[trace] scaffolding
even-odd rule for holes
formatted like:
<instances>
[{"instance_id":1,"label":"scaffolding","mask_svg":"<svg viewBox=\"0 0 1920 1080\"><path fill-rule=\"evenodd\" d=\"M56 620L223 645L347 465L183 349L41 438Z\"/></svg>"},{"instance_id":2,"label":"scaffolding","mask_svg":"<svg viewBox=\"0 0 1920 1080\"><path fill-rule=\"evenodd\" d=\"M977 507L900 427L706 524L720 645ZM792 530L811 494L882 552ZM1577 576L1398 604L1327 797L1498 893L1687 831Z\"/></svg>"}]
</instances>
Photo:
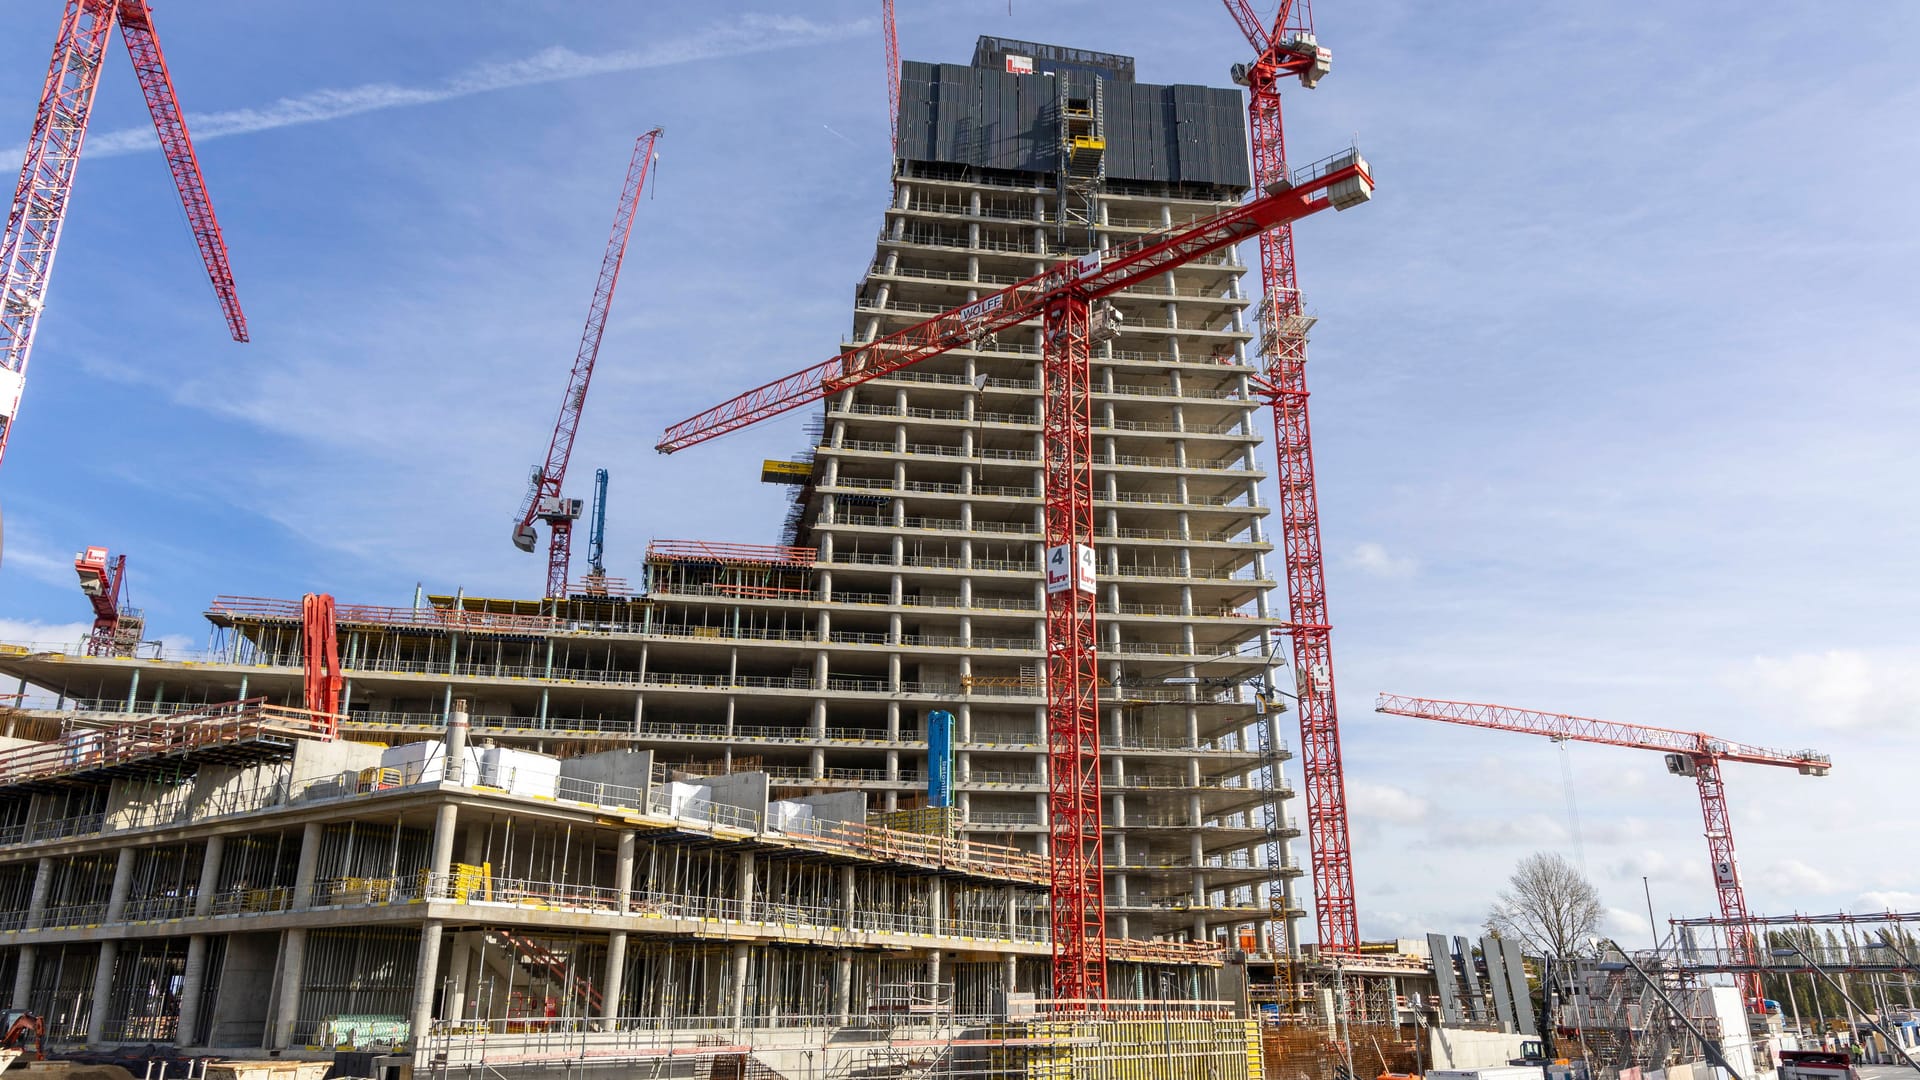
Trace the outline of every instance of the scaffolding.
<instances>
[{"instance_id":1,"label":"scaffolding","mask_svg":"<svg viewBox=\"0 0 1920 1080\"><path fill-rule=\"evenodd\" d=\"M304 710L269 705L263 698L219 704L161 716L91 727L72 726L57 740L14 747L0 752L0 787L22 788L92 777L188 775L202 763L245 763L290 757L295 741L305 738L332 739L330 718Z\"/></svg>"}]
</instances>

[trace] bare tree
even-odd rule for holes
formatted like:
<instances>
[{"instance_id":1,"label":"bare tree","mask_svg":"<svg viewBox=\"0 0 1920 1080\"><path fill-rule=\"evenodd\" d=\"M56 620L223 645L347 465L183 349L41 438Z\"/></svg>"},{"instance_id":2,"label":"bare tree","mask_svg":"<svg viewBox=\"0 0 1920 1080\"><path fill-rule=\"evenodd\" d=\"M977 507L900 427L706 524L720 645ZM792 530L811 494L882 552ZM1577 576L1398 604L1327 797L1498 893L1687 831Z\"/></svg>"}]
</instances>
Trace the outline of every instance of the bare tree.
<instances>
[{"instance_id":1,"label":"bare tree","mask_svg":"<svg viewBox=\"0 0 1920 1080\"><path fill-rule=\"evenodd\" d=\"M1521 859L1509 881L1509 888L1499 893L1485 923L1487 929L1502 936L1517 938L1529 947L1551 957L1564 958L1575 954L1598 926L1604 912L1596 889L1574 866L1557 853L1538 852Z\"/></svg>"}]
</instances>

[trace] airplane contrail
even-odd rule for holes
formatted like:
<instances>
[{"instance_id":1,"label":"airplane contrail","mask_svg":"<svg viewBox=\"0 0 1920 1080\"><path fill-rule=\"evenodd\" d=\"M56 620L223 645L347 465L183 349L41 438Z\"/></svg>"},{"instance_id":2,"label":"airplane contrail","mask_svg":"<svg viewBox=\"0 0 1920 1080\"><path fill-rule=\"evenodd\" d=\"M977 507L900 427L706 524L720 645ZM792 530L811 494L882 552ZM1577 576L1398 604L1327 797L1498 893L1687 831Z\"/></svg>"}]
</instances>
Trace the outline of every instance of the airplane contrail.
<instances>
[{"instance_id":1,"label":"airplane contrail","mask_svg":"<svg viewBox=\"0 0 1920 1080\"><path fill-rule=\"evenodd\" d=\"M196 143L393 109L420 106L509 89L778 50L859 36L874 29L873 19L823 24L796 15L750 15L711 25L686 36L635 49L585 55L563 47L550 47L520 59L474 66L435 84L411 86L388 83L367 83L344 88L318 90L282 98L264 106L194 114L186 117ZM143 152L158 147L151 127L135 127L91 134L86 143L87 157ZM10 148L2 160L21 160L25 153L24 145Z\"/></svg>"}]
</instances>

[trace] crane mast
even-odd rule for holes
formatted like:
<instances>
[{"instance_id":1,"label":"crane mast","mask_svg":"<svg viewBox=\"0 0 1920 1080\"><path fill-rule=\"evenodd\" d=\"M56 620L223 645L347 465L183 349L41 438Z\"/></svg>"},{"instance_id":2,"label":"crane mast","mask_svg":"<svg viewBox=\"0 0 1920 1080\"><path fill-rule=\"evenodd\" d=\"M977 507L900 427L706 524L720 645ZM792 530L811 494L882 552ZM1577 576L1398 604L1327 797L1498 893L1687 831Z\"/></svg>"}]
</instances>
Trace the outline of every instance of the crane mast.
<instances>
[{"instance_id":1,"label":"crane mast","mask_svg":"<svg viewBox=\"0 0 1920 1080\"><path fill-rule=\"evenodd\" d=\"M589 547L588 551L589 577L597 581L605 578L604 555L606 506L609 474L607 469L596 469L589 532Z\"/></svg>"},{"instance_id":2,"label":"crane mast","mask_svg":"<svg viewBox=\"0 0 1920 1080\"><path fill-rule=\"evenodd\" d=\"M1283 225L1260 236L1261 298L1256 313L1260 328L1260 373L1253 385L1273 410L1282 549L1289 604L1289 628L1301 734L1301 757L1319 948L1324 953L1354 954L1360 945L1341 750L1305 371L1307 335L1313 321L1304 314L1298 283L1292 229ZM1254 180L1262 187L1288 175L1279 83L1289 77L1312 89L1330 68L1330 52L1319 46L1313 32L1310 0L1283 0L1271 24L1260 19L1246 0L1223 0L1256 54L1253 62L1233 65L1233 80L1247 87ZM1268 867L1273 871L1282 865L1277 802L1269 805ZM1275 927L1288 928L1283 887L1277 877L1267 883ZM1279 769L1271 722L1260 724L1260 738L1270 769Z\"/></svg>"},{"instance_id":3,"label":"crane mast","mask_svg":"<svg viewBox=\"0 0 1920 1080\"><path fill-rule=\"evenodd\" d=\"M234 341L249 341L246 321L237 298L227 250L145 0L66 0L53 52L0 247L0 458L4 457L17 417L33 341L46 300L52 266L72 195L74 180L111 32L118 23L187 218Z\"/></svg>"},{"instance_id":4,"label":"crane mast","mask_svg":"<svg viewBox=\"0 0 1920 1080\"><path fill-rule=\"evenodd\" d=\"M1757 967L1762 962L1739 874L1724 782L1719 768L1723 761L1793 768L1804 775L1825 776L1830 770L1830 757L1812 750L1784 751L1738 743L1707 734L1479 703L1408 697L1382 693L1376 700L1376 712L1490 729L1540 735L1550 738L1655 751L1664 754L1668 772L1696 779L1715 889L1735 961L1751 969L1735 977L1751 1008L1758 1008L1762 992Z\"/></svg>"},{"instance_id":5,"label":"crane mast","mask_svg":"<svg viewBox=\"0 0 1920 1080\"><path fill-rule=\"evenodd\" d=\"M1001 330L1039 318L1043 326L1041 371L1047 673L1048 808L1054 999L1083 1002L1107 996L1097 679L1095 554L1093 550L1090 344L1117 329L1119 316L1100 299L1191 261L1329 207L1343 210L1372 198L1369 165L1351 149L1280 178L1255 200L1201 221L1060 262L1038 275L735 397L666 429L655 448L666 454L724 435L959 348L972 346Z\"/></svg>"},{"instance_id":6,"label":"crane mast","mask_svg":"<svg viewBox=\"0 0 1920 1080\"><path fill-rule=\"evenodd\" d=\"M632 227L637 204L655 156L654 144L664 131L656 126L636 140L584 328L543 466L535 467L512 537L519 550L532 552L536 543L535 520L546 522L549 530L548 569L544 596L550 600L566 595L570 561L571 526L582 514L581 500L566 498L562 492L565 476Z\"/></svg>"},{"instance_id":7,"label":"crane mast","mask_svg":"<svg viewBox=\"0 0 1920 1080\"><path fill-rule=\"evenodd\" d=\"M76 555L74 565L82 593L87 596L94 613L94 621L86 642L87 655L97 657L132 656L138 647L144 630L144 618L140 612L123 605L127 567L127 555L111 556L105 547L91 546Z\"/></svg>"}]
</instances>

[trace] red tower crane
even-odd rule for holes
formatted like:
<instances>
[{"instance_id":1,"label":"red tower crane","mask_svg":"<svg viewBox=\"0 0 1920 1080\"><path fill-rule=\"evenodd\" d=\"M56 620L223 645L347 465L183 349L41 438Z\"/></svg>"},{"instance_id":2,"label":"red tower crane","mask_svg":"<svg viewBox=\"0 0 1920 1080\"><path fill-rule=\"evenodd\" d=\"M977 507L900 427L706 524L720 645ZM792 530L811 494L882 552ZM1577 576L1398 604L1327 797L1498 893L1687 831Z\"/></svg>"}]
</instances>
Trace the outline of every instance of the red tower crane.
<instances>
[{"instance_id":1,"label":"red tower crane","mask_svg":"<svg viewBox=\"0 0 1920 1080\"><path fill-rule=\"evenodd\" d=\"M1298 286L1292 229L1284 225L1260 235L1262 293L1257 315L1261 330L1261 373L1254 385L1273 410L1282 548L1290 611L1289 635L1296 678L1307 832L1310 844L1318 942L1322 953L1356 954L1360 943L1340 742L1305 372L1307 333L1314 321L1305 315ZM1246 0L1223 1L1255 52L1254 61L1232 66L1233 80L1247 87L1255 183L1264 185L1287 175L1279 82L1294 77L1310 89L1329 71L1331 54L1314 38L1310 0L1282 0L1271 22L1260 19ZM1286 927L1284 895L1277 880L1268 882L1275 927ZM1268 867L1281 866L1278 829L1270 829ZM1261 724L1260 737L1271 762L1275 760L1268 724Z\"/></svg>"},{"instance_id":2,"label":"red tower crane","mask_svg":"<svg viewBox=\"0 0 1920 1080\"><path fill-rule=\"evenodd\" d=\"M894 0L882 0L882 25L885 47L890 107L890 135L893 146L897 153L900 91L900 63Z\"/></svg>"},{"instance_id":3,"label":"red tower crane","mask_svg":"<svg viewBox=\"0 0 1920 1080\"><path fill-rule=\"evenodd\" d=\"M131 656L142 638L144 622L141 612L122 605L127 563L126 555L111 556L105 547L91 546L76 555L74 564L82 593L88 597L94 612L94 621L86 642L86 651L91 657Z\"/></svg>"},{"instance_id":4,"label":"red tower crane","mask_svg":"<svg viewBox=\"0 0 1920 1080\"><path fill-rule=\"evenodd\" d=\"M543 466L535 468L513 534L513 543L522 551L533 552L536 539L534 521L544 521L549 529L549 559L544 597L551 599L565 597L569 573L571 526L582 515L583 500L563 497L562 491L569 460L632 228L637 204L655 156L654 145L663 132L658 126L637 138L584 328Z\"/></svg>"},{"instance_id":5,"label":"red tower crane","mask_svg":"<svg viewBox=\"0 0 1920 1080\"><path fill-rule=\"evenodd\" d=\"M67 0L0 249L0 454L2 458L17 415L35 330L46 301L48 283L111 30L118 24L207 272L234 341L249 341L245 317L237 300L227 250L145 0Z\"/></svg>"},{"instance_id":6,"label":"red tower crane","mask_svg":"<svg viewBox=\"0 0 1920 1080\"><path fill-rule=\"evenodd\" d=\"M1327 208L1346 209L1372 197L1371 173L1357 151L1347 151L1276 180L1259 199L1198 222L1063 261L1043 273L733 398L668 428L655 448L669 454L852 388L1033 319L1042 320L1044 346L1041 367L1045 576L1047 599L1047 703L1053 992L1057 1000L1096 1000L1106 997L1095 619L1090 366L1089 343L1117 328L1117 313L1094 302L1199 257Z\"/></svg>"},{"instance_id":7,"label":"red tower crane","mask_svg":"<svg viewBox=\"0 0 1920 1080\"><path fill-rule=\"evenodd\" d=\"M1738 743L1705 734L1494 705L1380 694L1375 704L1378 712L1476 727L1540 735L1555 739L1626 747L1664 753L1668 772L1696 779L1713 877L1735 961L1757 966L1760 961L1737 865L1730 816L1720 769L1722 761L1794 768L1804 775L1825 776L1830 770L1830 757L1811 750L1785 751ZM1736 977L1751 1007L1756 1006L1762 996L1759 974L1751 972Z\"/></svg>"}]
</instances>

